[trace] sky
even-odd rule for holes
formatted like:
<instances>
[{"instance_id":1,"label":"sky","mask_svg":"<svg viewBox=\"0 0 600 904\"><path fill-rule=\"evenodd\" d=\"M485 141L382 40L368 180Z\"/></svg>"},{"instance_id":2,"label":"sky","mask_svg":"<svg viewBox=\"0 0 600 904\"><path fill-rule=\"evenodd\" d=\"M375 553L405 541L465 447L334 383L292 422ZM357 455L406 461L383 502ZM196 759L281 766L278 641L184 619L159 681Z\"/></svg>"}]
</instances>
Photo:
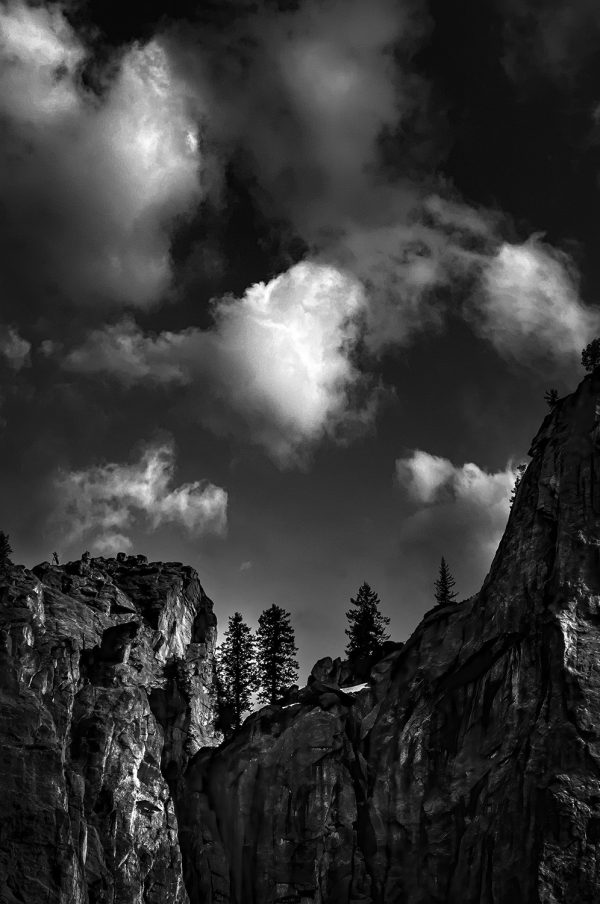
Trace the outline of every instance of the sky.
<instances>
[{"instance_id":1,"label":"sky","mask_svg":"<svg viewBox=\"0 0 600 904\"><path fill-rule=\"evenodd\" d=\"M260 612L275 602L292 613L303 676L322 655L343 655L348 604L364 580L378 592L394 640L405 640L433 603L433 585L442 554L451 567L461 599L479 590L507 520L515 474L546 411L544 391L570 392L582 376L580 349L600 332L598 235L600 151L600 10L591 0L577 0L562 8L546 0L468 0L457 8L440 0L310 0L148 3L140 16L113 3L59 3L0 2L0 281L0 527L10 534L15 560L31 566L58 553L61 560L126 551L194 565L215 605L221 634L234 610L255 627Z\"/></svg>"}]
</instances>

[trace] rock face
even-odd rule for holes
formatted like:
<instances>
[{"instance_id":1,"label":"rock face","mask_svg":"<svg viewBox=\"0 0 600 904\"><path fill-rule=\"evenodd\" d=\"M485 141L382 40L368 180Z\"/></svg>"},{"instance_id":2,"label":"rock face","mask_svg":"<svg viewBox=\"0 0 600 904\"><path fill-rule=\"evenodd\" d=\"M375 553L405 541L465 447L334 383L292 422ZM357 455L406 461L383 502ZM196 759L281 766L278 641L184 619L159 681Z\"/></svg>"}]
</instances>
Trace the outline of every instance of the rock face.
<instances>
[{"instance_id":1,"label":"rock face","mask_svg":"<svg viewBox=\"0 0 600 904\"><path fill-rule=\"evenodd\" d=\"M9 569L1 574L2 774L6 776L0 819L0 902L36 904L160 902L166 904L401 904L582 904L600 901L600 376L590 376L547 417L531 448L532 460L520 485L507 529L481 592L467 601L431 610L403 647L391 645L369 674L356 677L341 661L320 660L306 688L291 690L284 702L255 712L228 742L212 748L210 687L214 616L193 572L180 566L97 559L61 568Z\"/></svg>"},{"instance_id":2,"label":"rock face","mask_svg":"<svg viewBox=\"0 0 600 904\"><path fill-rule=\"evenodd\" d=\"M86 559L60 568L44 564L30 572L21 567L0 568L0 788L0 903L9 904L182 904L189 900L183 883L175 804L180 774L190 756L214 742L211 691L216 620L194 570L175 563L147 563L143 556L113 559Z\"/></svg>"},{"instance_id":3,"label":"rock face","mask_svg":"<svg viewBox=\"0 0 600 904\"><path fill-rule=\"evenodd\" d=\"M200 751L189 764L185 779L188 792L179 818L182 837L186 837L185 877L192 901L226 904L547 904L600 901L600 376L596 373L552 411L532 444L532 460L521 483L505 534L481 592L465 602L431 610L402 649L390 652L374 669L364 689L339 688L350 680L338 663L320 662L311 685L283 706L265 708L250 717L235 736L219 749Z\"/></svg>"}]
</instances>

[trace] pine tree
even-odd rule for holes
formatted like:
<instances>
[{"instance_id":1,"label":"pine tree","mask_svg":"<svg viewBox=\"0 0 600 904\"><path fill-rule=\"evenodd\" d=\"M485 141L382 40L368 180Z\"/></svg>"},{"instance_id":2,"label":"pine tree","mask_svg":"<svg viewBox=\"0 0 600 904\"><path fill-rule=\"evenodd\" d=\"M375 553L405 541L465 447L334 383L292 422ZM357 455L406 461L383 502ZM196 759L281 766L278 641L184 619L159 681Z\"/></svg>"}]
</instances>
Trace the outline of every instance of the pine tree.
<instances>
[{"instance_id":1,"label":"pine tree","mask_svg":"<svg viewBox=\"0 0 600 904\"><path fill-rule=\"evenodd\" d=\"M441 560L438 579L434 584L436 601L439 606L453 602L458 594L451 589L455 586L455 581L443 556Z\"/></svg>"},{"instance_id":2,"label":"pine tree","mask_svg":"<svg viewBox=\"0 0 600 904\"><path fill-rule=\"evenodd\" d=\"M544 395L544 399L550 408L553 409L558 402L558 391L553 388L546 391Z\"/></svg>"},{"instance_id":3,"label":"pine tree","mask_svg":"<svg viewBox=\"0 0 600 904\"><path fill-rule=\"evenodd\" d=\"M3 565L10 564L12 552L12 549L9 542L9 535L1 531L0 532L0 565L5 564Z\"/></svg>"},{"instance_id":4,"label":"pine tree","mask_svg":"<svg viewBox=\"0 0 600 904\"><path fill-rule=\"evenodd\" d=\"M230 713L231 727L235 729L241 725L243 714L251 710L251 698L256 689L257 675L255 656L255 644L250 627L244 622L241 613L237 612L229 618L228 627L219 651L217 674L218 682L218 702L222 711L226 710Z\"/></svg>"},{"instance_id":5,"label":"pine tree","mask_svg":"<svg viewBox=\"0 0 600 904\"><path fill-rule=\"evenodd\" d=\"M600 364L600 338L595 338L582 350L581 361L584 368L589 372L595 370Z\"/></svg>"},{"instance_id":6,"label":"pine tree","mask_svg":"<svg viewBox=\"0 0 600 904\"><path fill-rule=\"evenodd\" d=\"M368 583L363 582L357 593L357 597L350 600L351 604L357 608L346 611L349 627L344 631L349 639L346 649L346 655L350 658L369 658L379 653L384 642L390 638L385 629L391 619L380 614L379 607L380 600L376 592L371 589Z\"/></svg>"},{"instance_id":7,"label":"pine tree","mask_svg":"<svg viewBox=\"0 0 600 904\"><path fill-rule=\"evenodd\" d=\"M522 463L517 466L516 471L515 481L513 487L510 499L510 504L511 508L516 496L516 495L524 474L527 468L527 463Z\"/></svg>"},{"instance_id":8,"label":"pine tree","mask_svg":"<svg viewBox=\"0 0 600 904\"><path fill-rule=\"evenodd\" d=\"M298 664L295 658L297 651L294 631L290 620L292 616L282 608L274 604L270 608L263 611L258 619L257 646L257 662L260 687L258 698L260 702L271 704L276 702L282 695L285 689L296 680L298 672Z\"/></svg>"}]
</instances>

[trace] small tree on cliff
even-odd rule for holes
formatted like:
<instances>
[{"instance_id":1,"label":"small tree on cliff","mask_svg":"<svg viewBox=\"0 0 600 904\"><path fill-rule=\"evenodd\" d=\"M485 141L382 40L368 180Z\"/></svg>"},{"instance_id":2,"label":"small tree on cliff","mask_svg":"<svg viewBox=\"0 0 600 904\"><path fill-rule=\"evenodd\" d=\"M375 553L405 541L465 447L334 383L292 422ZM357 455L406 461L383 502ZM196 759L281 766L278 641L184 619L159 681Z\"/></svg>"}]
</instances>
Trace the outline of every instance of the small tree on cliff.
<instances>
[{"instance_id":1,"label":"small tree on cliff","mask_svg":"<svg viewBox=\"0 0 600 904\"><path fill-rule=\"evenodd\" d=\"M258 619L257 646L257 664L260 687L258 697L260 702L272 704L277 701L289 685L295 682L298 672L298 663L295 657L297 650L290 614L274 603L270 608L263 611Z\"/></svg>"},{"instance_id":2,"label":"small tree on cliff","mask_svg":"<svg viewBox=\"0 0 600 904\"><path fill-rule=\"evenodd\" d=\"M546 391L544 395L544 399L550 408L553 409L558 402L558 391L553 388Z\"/></svg>"},{"instance_id":3,"label":"small tree on cliff","mask_svg":"<svg viewBox=\"0 0 600 904\"><path fill-rule=\"evenodd\" d=\"M455 585L455 581L446 562L442 556L439 571L439 578L434 582L435 598L438 606L451 603L456 599L457 593L452 589Z\"/></svg>"},{"instance_id":4,"label":"small tree on cliff","mask_svg":"<svg viewBox=\"0 0 600 904\"><path fill-rule=\"evenodd\" d=\"M584 368L589 372L595 370L600 364L600 337L591 341L582 351L581 358L581 362Z\"/></svg>"},{"instance_id":5,"label":"small tree on cliff","mask_svg":"<svg viewBox=\"0 0 600 904\"><path fill-rule=\"evenodd\" d=\"M372 590L368 583L363 582L358 591L356 598L351 598L350 602L354 607L345 612L350 626L344 631L349 638L345 653L350 659L361 658L368 658L379 653L383 643L389 639L389 634L385 631L390 619L379 612L380 601L376 592Z\"/></svg>"},{"instance_id":6,"label":"small tree on cliff","mask_svg":"<svg viewBox=\"0 0 600 904\"><path fill-rule=\"evenodd\" d=\"M527 463L522 463L517 466L516 471L515 480L512 491L510 499L510 503L511 509L513 504L516 497L517 491L527 467Z\"/></svg>"},{"instance_id":7,"label":"small tree on cliff","mask_svg":"<svg viewBox=\"0 0 600 904\"><path fill-rule=\"evenodd\" d=\"M0 565L4 565L9 564L11 560L10 558L12 554L12 549L9 542L9 535L1 531L0 532Z\"/></svg>"},{"instance_id":8,"label":"small tree on cliff","mask_svg":"<svg viewBox=\"0 0 600 904\"><path fill-rule=\"evenodd\" d=\"M241 725L243 714L251 710L251 698L256 689L257 675L255 657L255 645L251 630L244 621L240 613L236 612L229 619L228 627L219 651L217 670L217 693L218 705L224 715L225 710L229 715L231 728L237 728ZM226 722L227 718L221 720Z\"/></svg>"}]
</instances>

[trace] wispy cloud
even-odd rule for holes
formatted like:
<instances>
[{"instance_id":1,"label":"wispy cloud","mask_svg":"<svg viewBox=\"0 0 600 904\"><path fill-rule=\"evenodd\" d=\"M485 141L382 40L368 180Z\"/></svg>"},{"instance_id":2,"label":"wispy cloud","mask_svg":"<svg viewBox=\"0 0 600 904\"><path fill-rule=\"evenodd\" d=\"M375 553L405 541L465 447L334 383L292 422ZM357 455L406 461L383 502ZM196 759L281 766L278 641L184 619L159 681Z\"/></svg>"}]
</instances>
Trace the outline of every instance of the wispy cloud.
<instances>
[{"instance_id":1,"label":"wispy cloud","mask_svg":"<svg viewBox=\"0 0 600 904\"><path fill-rule=\"evenodd\" d=\"M510 508L510 497L515 478L515 470L509 464L504 471L488 472L471 462L457 467L450 460L416 449L409 456L397 459L395 467L395 483L405 491L416 510L402 521L399 540L403 546L412 550L412 554L423 555L429 568L431 557L435 562L443 555L458 565L464 583L467 583L471 592L478 588L487 572L506 525Z\"/></svg>"},{"instance_id":2,"label":"wispy cloud","mask_svg":"<svg viewBox=\"0 0 600 904\"><path fill-rule=\"evenodd\" d=\"M13 370L18 371L25 366L30 363L30 359L31 343L23 338L15 328L11 327L4 327L0 326L0 356L4 357L8 364Z\"/></svg>"},{"instance_id":3,"label":"wispy cloud","mask_svg":"<svg viewBox=\"0 0 600 904\"><path fill-rule=\"evenodd\" d=\"M20 251L12 268L18 289L46 293L50 287L56 295L78 304L102 301L146 306L156 302L167 290L171 279L170 230L176 220L190 211L200 198L198 135L183 84L177 79L168 56L159 39L126 50L102 73L98 93L84 86L79 73L89 53L58 7L29 6L19 2L0 8L0 110L7 124L2 145L0 184L4 208L4 229Z\"/></svg>"},{"instance_id":4,"label":"wispy cloud","mask_svg":"<svg viewBox=\"0 0 600 904\"><path fill-rule=\"evenodd\" d=\"M175 469L175 452L172 444L164 443L147 446L137 462L130 464L108 463L81 470L61 472L55 482L59 507L56 518L67 527L67 542L84 539L100 552L130 548L129 532L141 518L140 529L153 530L166 523L177 523L195 537L207 533L224 534L227 524L227 491L205 480L197 481L172 488Z\"/></svg>"}]
</instances>

